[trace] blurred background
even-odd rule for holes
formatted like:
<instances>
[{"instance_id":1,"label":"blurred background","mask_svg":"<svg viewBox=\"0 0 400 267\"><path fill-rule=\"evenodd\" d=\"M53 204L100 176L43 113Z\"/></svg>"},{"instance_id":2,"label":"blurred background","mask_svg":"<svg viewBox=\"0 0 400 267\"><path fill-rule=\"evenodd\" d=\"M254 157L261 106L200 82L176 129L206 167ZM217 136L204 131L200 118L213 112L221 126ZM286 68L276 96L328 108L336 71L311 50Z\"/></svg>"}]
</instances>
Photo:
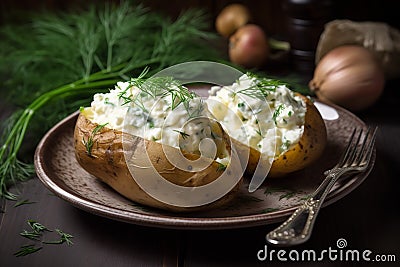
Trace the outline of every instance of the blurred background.
<instances>
[{"instance_id":1,"label":"blurred background","mask_svg":"<svg viewBox=\"0 0 400 267\"><path fill-rule=\"evenodd\" d=\"M193 7L204 9L209 16L209 30L216 31L215 20L223 8L232 3L241 3L248 7L252 15L252 22L262 27L266 34L270 37L291 43L293 61L295 65L294 69L301 72L311 74L314 68L314 56L320 35L323 31L326 22L336 19L348 19L354 21L374 21L384 22L395 28L400 29L400 22L396 0L309 0L272 0L258 1L254 0L248 1L208 0L181 0L165 1L144 0L131 2L136 3L142 3L151 10L168 16L174 19L183 11ZM58 11L69 11L87 7L91 3L101 4L105 2L119 3L119 0L71 0L67 1L59 0L1 0L0 5L0 25L24 22L29 14L43 10ZM220 42L222 46L221 51L227 51L227 42ZM286 63L285 59L277 58L278 64ZM276 65L268 64L271 69L276 70Z\"/></svg>"},{"instance_id":2,"label":"blurred background","mask_svg":"<svg viewBox=\"0 0 400 267\"><path fill-rule=\"evenodd\" d=\"M255 1L257 0L243 1L213 0L177 0L171 1L149 0L138 1L155 10L160 11L175 18L182 10L192 7L200 7L204 8L209 12L212 19L216 17L223 7L231 3L242 3L248 6L251 10L254 16L255 22L263 27L268 34L283 34L285 31L285 12L283 7L285 2L300 4L304 4L321 5L322 2L329 4L329 12L332 18L339 19L344 18L359 21L366 20L386 22L396 28L400 28L400 20L397 7L398 1L394 0L328 0L273 0ZM0 23L4 23L24 19L15 15L14 10L36 11L44 8L54 10L65 10L83 7L90 3L113 2L118 3L118 0L71 0L67 1L61 0L2 0L0 3Z\"/></svg>"}]
</instances>

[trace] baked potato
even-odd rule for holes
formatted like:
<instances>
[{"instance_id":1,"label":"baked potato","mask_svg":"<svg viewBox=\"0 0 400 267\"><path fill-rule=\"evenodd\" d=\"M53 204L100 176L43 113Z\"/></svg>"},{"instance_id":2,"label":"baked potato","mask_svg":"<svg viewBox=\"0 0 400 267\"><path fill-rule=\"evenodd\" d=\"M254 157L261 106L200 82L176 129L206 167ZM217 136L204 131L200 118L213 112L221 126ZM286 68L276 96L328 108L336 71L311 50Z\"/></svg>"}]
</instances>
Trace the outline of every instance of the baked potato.
<instances>
[{"instance_id":1,"label":"baked potato","mask_svg":"<svg viewBox=\"0 0 400 267\"><path fill-rule=\"evenodd\" d=\"M238 158L231 155L230 140L219 123L206 117L207 111L202 100L188 92L186 88L178 88L180 95L170 96L170 92L162 89L151 95L146 94L146 90L130 83L118 83L115 89L106 94L95 94L91 107L82 108L76 123L74 134L76 159L84 169L130 200L148 206L176 212L208 209L223 205L233 198L241 183L243 171L240 165L231 161ZM214 141L214 149L205 141ZM177 167L176 159L183 165ZM147 118L143 119L143 113L148 113ZM139 110L134 108L141 104Z\"/></svg>"},{"instance_id":2,"label":"baked potato","mask_svg":"<svg viewBox=\"0 0 400 267\"><path fill-rule=\"evenodd\" d=\"M132 201L148 206L176 212L204 210L223 205L234 198L242 182L244 171L250 176L254 174L259 166L267 166L268 177L282 176L304 168L316 160L322 153L326 143L326 128L322 118L310 99L288 89L285 84L273 80L256 78L255 76L244 75L231 86L211 88L209 98L205 101L172 80L158 77L145 83L137 80L117 84L115 89L106 94L96 94L90 107L82 108L76 124L74 135L76 158L83 168Z\"/></svg>"},{"instance_id":3,"label":"baked potato","mask_svg":"<svg viewBox=\"0 0 400 267\"><path fill-rule=\"evenodd\" d=\"M310 99L298 93L293 92L283 82L249 75L244 75L231 86L215 87L211 89L208 101L210 111L217 120L219 120L231 138L233 143L239 154L242 162L246 169L246 173L249 177L254 174L258 165L264 166L268 177L281 177L304 168L312 163L321 156L326 145L327 135L325 124L319 112Z\"/></svg>"}]
</instances>

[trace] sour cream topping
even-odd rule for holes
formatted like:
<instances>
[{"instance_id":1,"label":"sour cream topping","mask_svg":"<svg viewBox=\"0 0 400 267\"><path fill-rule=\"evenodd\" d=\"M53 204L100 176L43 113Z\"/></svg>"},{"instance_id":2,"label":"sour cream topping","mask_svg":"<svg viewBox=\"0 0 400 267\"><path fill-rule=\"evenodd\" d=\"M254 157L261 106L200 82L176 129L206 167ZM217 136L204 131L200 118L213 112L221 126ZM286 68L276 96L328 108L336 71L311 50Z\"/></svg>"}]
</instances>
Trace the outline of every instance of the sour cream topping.
<instances>
[{"instance_id":1,"label":"sour cream topping","mask_svg":"<svg viewBox=\"0 0 400 267\"><path fill-rule=\"evenodd\" d=\"M240 142L245 144L261 152L269 157L275 157L288 150L299 141L303 133L305 120L306 106L305 102L284 84L271 80L243 75L236 82L229 86L213 86L209 92L210 96L206 101L210 111L217 120L220 121L228 135Z\"/></svg>"},{"instance_id":2,"label":"sour cream topping","mask_svg":"<svg viewBox=\"0 0 400 267\"><path fill-rule=\"evenodd\" d=\"M130 82L118 82L115 88L106 93L99 93L94 95L93 100L90 107L84 110L87 117L94 123L101 125L105 124L109 128L121 131L153 141L179 148L185 151L197 153L214 158L213 154L220 153L219 156L224 156L220 151L223 146L221 130L216 130L215 121L208 119L210 116L206 102L200 97L189 92L187 88L172 84L169 88L161 88L151 93L142 89ZM204 139L210 139L214 141L218 147L218 151L207 149L209 142L201 144ZM206 154L210 151L214 153Z\"/></svg>"},{"instance_id":3,"label":"sour cream topping","mask_svg":"<svg viewBox=\"0 0 400 267\"><path fill-rule=\"evenodd\" d=\"M244 75L231 85L227 86L213 86L209 92L210 96L205 101L200 97L193 95L181 103L175 104L179 99L167 93L158 98L148 94L130 82L118 82L115 88L106 93L95 94L90 107L86 109L86 115L91 121L100 125L105 124L109 128L126 132L147 139L175 147L179 147L184 150L198 153L201 149L201 141L207 138L214 140L219 139L217 143L221 145L221 136L211 120L193 120L197 117L204 118L211 117L220 122L229 136L261 152L271 158L275 157L288 150L299 141L304 131L304 127L306 108L305 102L283 83L272 83L267 79ZM173 88L176 84L171 87L178 92L183 88ZM171 88L166 88L166 92L169 92Z\"/></svg>"}]
</instances>

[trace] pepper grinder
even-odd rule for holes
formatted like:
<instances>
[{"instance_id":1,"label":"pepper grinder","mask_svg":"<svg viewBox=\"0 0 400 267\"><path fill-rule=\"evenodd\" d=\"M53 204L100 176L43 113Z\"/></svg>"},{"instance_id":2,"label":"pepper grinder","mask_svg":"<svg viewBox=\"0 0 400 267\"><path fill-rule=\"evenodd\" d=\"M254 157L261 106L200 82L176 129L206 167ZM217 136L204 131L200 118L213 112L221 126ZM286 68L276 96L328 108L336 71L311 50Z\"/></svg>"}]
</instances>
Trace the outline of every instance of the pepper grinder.
<instances>
[{"instance_id":1,"label":"pepper grinder","mask_svg":"<svg viewBox=\"0 0 400 267\"><path fill-rule=\"evenodd\" d=\"M331 20L333 4L331 0L283 0L283 9L286 15L286 26L288 38L291 49L290 53L291 57L291 62L295 70L304 74L312 75L315 68L315 54L319 39L320 36L324 29L324 24Z\"/></svg>"}]
</instances>

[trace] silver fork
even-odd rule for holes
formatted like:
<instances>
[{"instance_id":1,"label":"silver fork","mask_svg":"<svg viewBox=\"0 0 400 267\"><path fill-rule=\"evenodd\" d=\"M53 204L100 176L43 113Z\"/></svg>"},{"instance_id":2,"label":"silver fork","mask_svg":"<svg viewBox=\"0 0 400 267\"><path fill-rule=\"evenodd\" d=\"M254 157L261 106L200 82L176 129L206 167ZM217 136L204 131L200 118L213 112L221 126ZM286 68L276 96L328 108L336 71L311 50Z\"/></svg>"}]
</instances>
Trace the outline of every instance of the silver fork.
<instances>
[{"instance_id":1,"label":"silver fork","mask_svg":"<svg viewBox=\"0 0 400 267\"><path fill-rule=\"evenodd\" d=\"M377 127L373 129L369 128L362 139L363 132L362 128L357 135L357 129L354 129L346 148L339 161L333 168L324 172L326 176L324 180L312 195L284 222L278 227L266 235L266 239L270 244L286 246L294 245L306 242L310 237L318 213L326 197L338 179L345 174L362 172L366 170L370 162L371 157L373 153Z\"/></svg>"}]
</instances>

